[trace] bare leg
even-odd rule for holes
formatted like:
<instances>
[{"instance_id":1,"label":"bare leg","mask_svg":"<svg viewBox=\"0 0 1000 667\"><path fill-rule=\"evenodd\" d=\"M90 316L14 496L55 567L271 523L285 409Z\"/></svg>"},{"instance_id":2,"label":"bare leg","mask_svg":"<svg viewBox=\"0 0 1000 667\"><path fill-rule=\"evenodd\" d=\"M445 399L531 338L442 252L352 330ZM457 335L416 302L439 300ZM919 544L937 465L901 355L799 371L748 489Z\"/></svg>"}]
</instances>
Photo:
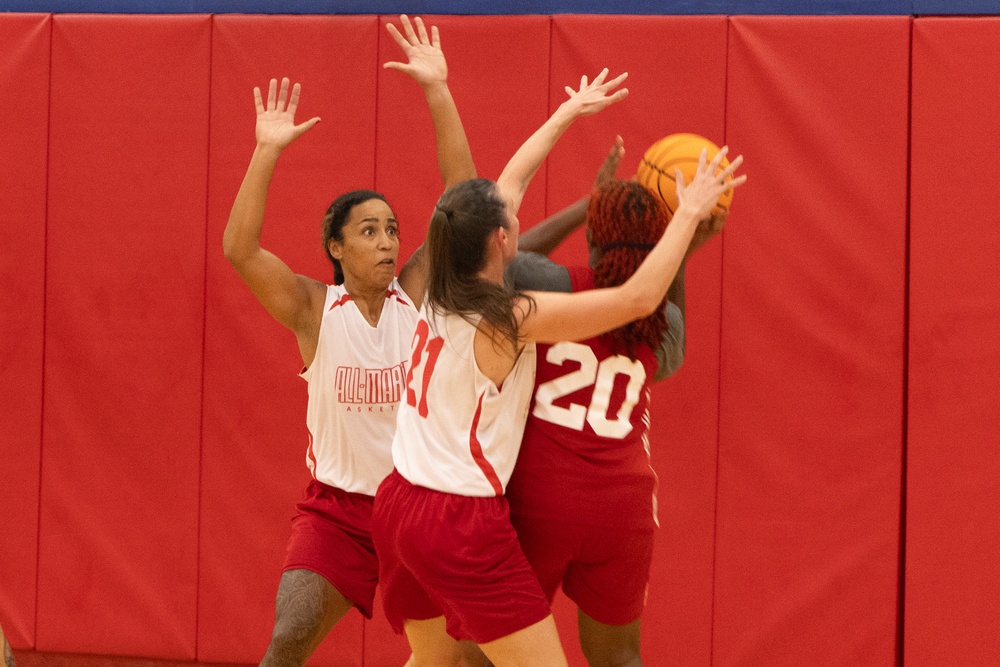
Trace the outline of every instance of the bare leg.
<instances>
[{"instance_id":1,"label":"bare leg","mask_svg":"<svg viewBox=\"0 0 1000 667\"><path fill-rule=\"evenodd\" d=\"M498 667L568 667L568 663L561 646L553 616L551 614L541 621L497 640L479 645L494 665Z\"/></svg>"},{"instance_id":2,"label":"bare leg","mask_svg":"<svg viewBox=\"0 0 1000 667\"><path fill-rule=\"evenodd\" d=\"M495 667L482 651L478 645L470 641L460 641L459 643L461 654L461 667Z\"/></svg>"},{"instance_id":3,"label":"bare leg","mask_svg":"<svg viewBox=\"0 0 1000 667\"><path fill-rule=\"evenodd\" d=\"M276 619L269 646L260 667L303 667L318 645L334 626L354 605L338 591L322 576L309 570L298 569L283 572L276 599Z\"/></svg>"},{"instance_id":4,"label":"bare leg","mask_svg":"<svg viewBox=\"0 0 1000 667\"><path fill-rule=\"evenodd\" d=\"M12 650L7 641L2 629L0 627L0 641L2 643L4 663L4 667L16 667L16 665Z\"/></svg>"},{"instance_id":5,"label":"bare leg","mask_svg":"<svg viewBox=\"0 0 1000 667\"><path fill-rule=\"evenodd\" d=\"M640 619L625 625L608 625L598 622L579 609L578 620L581 647L590 667L642 667L640 652Z\"/></svg>"},{"instance_id":6,"label":"bare leg","mask_svg":"<svg viewBox=\"0 0 1000 667\"><path fill-rule=\"evenodd\" d=\"M461 657L459 642L447 634L445 617L441 616L436 618L425 620L405 620L404 628L412 653L405 667L456 667Z\"/></svg>"}]
</instances>

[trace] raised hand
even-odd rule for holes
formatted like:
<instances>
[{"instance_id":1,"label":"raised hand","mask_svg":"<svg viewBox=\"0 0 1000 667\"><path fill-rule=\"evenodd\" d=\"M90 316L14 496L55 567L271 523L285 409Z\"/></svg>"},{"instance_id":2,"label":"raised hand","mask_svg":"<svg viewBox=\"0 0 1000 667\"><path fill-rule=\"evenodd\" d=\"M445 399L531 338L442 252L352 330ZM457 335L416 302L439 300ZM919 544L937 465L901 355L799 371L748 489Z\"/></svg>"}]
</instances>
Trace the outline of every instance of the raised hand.
<instances>
[{"instance_id":1,"label":"raised hand","mask_svg":"<svg viewBox=\"0 0 1000 667\"><path fill-rule=\"evenodd\" d=\"M678 210L686 206L699 221L709 217L722 194L744 183L747 179L746 174L733 178L734 171L744 162L742 155L735 158L728 167L720 171L721 160L728 152L728 146L723 146L711 161L707 161L707 149L702 150L695 176L691 183L687 185L680 169L675 169Z\"/></svg>"},{"instance_id":2,"label":"raised hand","mask_svg":"<svg viewBox=\"0 0 1000 667\"><path fill-rule=\"evenodd\" d=\"M598 171L595 182L595 187L599 187L606 183L615 179L621 158L624 156L623 138L619 135L616 139L604 161Z\"/></svg>"},{"instance_id":3,"label":"raised hand","mask_svg":"<svg viewBox=\"0 0 1000 667\"><path fill-rule=\"evenodd\" d=\"M276 148L280 151L320 121L320 117L314 117L298 125L293 122L300 95L300 84L295 83L289 96L289 78L282 78L279 93L276 79L270 79L266 107L263 103L260 88L254 87L254 96L257 115L256 126L256 138L259 146Z\"/></svg>"},{"instance_id":4,"label":"raised hand","mask_svg":"<svg viewBox=\"0 0 1000 667\"><path fill-rule=\"evenodd\" d=\"M606 67L590 84L586 75L582 76L579 91L566 85L565 90L571 98L562 104L576 116L586 116L595 114L609 105L625 98L628 94L628 88L616 90L625 80L628 76L627 72L609 81L605 81L609 71Z\"/></svg>"},{"instance_id":5,"label":"raised hand","mask_svg":"<svg viewBox=\"0 0 1000 667\"><path fill-rule=\"evenodd\" d=\"M415 17L416 31L406 15L401 15L400 19L405 35L400 33L394 24L388 22L387 29L408 59L407 63L390 61L383 64L384 68L397 70L410 76L423 87L447 81L447 64L440 43L439 33L436 26L431 26L431 32L429 37L421 17Z\"/></svg>"},{"instance_id":6,"label":"raised hand","mask_svg":"<svg viewBox=\"0 0 1000 667\"><path fill-rule=\"evenodd\" d=\"M712 211L709 217L700 220L695 231L686 253L684 257L689 257L698 249L723 230L729 212L719 211Z\"/></svg>"}]
</instances>

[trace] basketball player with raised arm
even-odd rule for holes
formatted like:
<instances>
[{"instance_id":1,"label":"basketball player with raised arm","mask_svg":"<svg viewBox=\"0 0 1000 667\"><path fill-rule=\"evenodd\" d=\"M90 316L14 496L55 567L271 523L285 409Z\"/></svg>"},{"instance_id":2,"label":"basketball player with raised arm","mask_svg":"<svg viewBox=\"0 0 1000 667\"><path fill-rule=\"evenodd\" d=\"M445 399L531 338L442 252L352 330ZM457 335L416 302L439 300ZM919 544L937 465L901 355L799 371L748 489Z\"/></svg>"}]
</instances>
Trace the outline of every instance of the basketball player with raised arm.
<instances>
[{"instance_id":1,"label":"basketball player with raised arm","mask_svg":"<svg viewBox=\"0 0 1000 667\"><path fill-rule=\"evenodd\" d=\"M705 217L720 194L744 182L745 176L729 180L740 159L718 174L718 158L709 164L703 155L696 177L689 186L680 179L681 207L645 262L624 285L571 294L519 293L504 287L503 270L516 254L518 231L516 214L528 183L559 136L577 117L591 114L626 95L624 90L613 92L625 75L605 83L607 69L590 84L584 76L579 91L567 88L570 97L516 153L496 183L481 178L459 184L442 194L432 216L426 244L429 261L428 291L414 339L413 355L393 446L394 471L379 487L373 513L373 535L379 552L385 615L397 632L406 632L413 654L412 665L455 665L458 660L457 639L473 639L496 666L566 665L548 602L518 544L503 493L517 455L534 381L535 343L589 338L657 311L700 219Z\"/></svg>"},{"instance_id":2,"label":"basketball player with raised arm","mask_svg":"<svg viewBox=\"0 0 1000 667\"><path fill-rule=\"evenodd\" d=\"M261 665L302 666L329 631L353 606L370 619L378 574L378 563L371 537L370 514L376 488L392 468L390 449L417 315L425 291L426 267L418 249L396 276L399 251L399 224L384 196L367 190L349 192L335 199L323 219L323 246L335 269L333 285L294 273L282 260L259 246L268 187L281 151L316 124L318 117L294 124L301 86L271 80L266 102L255 87L257 146L234 203L222 242L226 257L267 311L295 334L304 367L301 375L308 383L307 423L310 435L306 461L313 478L297 508L277 596L274 630ZM423 88L436 134L439 164L445 188L476 174L459 116L447 85L447 68L436 27L428 34L421 19L400 16L403 33L390 23L387 28L407 58L407 62L385 64L412 77ZM375 407L368 420L345 419L347 407L356 407L353 396L346 397L337 392L345 369L353 369L367 378L362 407Z\"/></svg>"}]
</instances>

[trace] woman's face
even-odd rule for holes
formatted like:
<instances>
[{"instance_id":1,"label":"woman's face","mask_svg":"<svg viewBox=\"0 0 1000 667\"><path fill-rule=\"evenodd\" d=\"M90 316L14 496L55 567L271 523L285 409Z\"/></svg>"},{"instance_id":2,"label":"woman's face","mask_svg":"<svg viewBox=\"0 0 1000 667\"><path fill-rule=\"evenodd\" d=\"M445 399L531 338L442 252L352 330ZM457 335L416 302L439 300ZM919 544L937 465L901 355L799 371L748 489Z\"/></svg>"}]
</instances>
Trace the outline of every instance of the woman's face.
<instances>
[{"instance_id":1,"label":"woman's face","mask_svg":"<svg viewBox=\"0 0 1000 667\"><path fill-rule=\"evenodd\" d=\"M396 273L398 257L400 249L398 223L393 212L386 202L379 199L371 199L353 206L342 229L342 241L330 240L330 252L341 264L347 282L377 286L388 287Z\"/></svg>"}]
</instances>

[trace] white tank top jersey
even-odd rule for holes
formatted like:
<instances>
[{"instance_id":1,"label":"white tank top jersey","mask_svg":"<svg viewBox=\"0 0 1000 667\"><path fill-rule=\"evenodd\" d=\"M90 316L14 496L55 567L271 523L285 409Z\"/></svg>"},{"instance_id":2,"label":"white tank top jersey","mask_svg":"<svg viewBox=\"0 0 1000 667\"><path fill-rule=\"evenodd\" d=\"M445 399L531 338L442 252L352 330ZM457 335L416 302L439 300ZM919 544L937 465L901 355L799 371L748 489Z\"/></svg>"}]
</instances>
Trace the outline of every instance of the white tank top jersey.
<instances>
[{"instance_id":1,"label":"white tank top jersey","mask_svg":"<svg viewBox=\"0 0 1000 667\"><path fill-rule=\"evenodd\" d=\"M472 497L491 497L503 495L518 455L534 383L535 363L535 344L525 346L504 382L498 387L480 371L474 355L475 326L455 314L428 314L424 307L413 338L413 353L407 383L407 397L400 406L396 434L392 445L393 461L398 472L413 484L443 492Z\"/></svg>"},{"instance_id":2,"label":"white tank top jersey","mask_svg":"<svg viewBox=\"0 0 1000 667\"><path fill-rule=\"evenodd\" d=\"M378 325L372 328L342 285L328 287L315 357L311 366L300 374L308 383L307 423L310 439L307 455L307 465L315 480L346 491L374 496L378 486L392 470L391 448L400 401L405 395L405 383L410 354L410 344L420 314L394 278L388 289Z\"/></svg>"}]
</instances>

